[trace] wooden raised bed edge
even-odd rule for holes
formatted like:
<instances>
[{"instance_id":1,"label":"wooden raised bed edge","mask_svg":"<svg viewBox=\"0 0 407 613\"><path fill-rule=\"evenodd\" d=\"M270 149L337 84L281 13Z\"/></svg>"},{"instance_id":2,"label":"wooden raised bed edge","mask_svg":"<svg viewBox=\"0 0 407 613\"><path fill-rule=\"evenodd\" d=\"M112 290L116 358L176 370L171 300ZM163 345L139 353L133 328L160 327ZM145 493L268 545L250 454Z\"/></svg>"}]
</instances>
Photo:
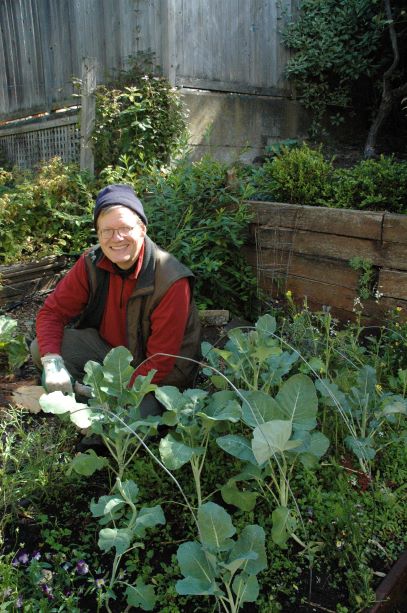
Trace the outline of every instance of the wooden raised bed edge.
<instances>
[{"instance_id":1,"label":"wooden raised bed edge","mask_svg":"<svg viewBox=\"0 0 407 613\"><path fill-rule=\"evenodd\" d=\"M250 224L250 238L243 251L249 264L255 269L261 288L269 295L277 299L284 298L285 291L290 290L295 301L300 305L306 295L311 310L320 310L323 305L331 306L333 315L343 321L354 320L355 302L359 294L358 286L361 271L351 269L350 260L357 256L371 264L376 278L376 290L380 293L363 301L362 321L366 324L380 324L386 321L389 311L397 307L402 309L401 318L407 317L407 215L389 213L382 211L364 211L348 209L336 209L275 202L245 201L254 214Z\"/></svg>"},{"instance_id":2,"label":"wooden raised bed edge","mask_svg":"<svg viewBox=\"0 0 407 613\"><path fill-rule=\"evenodd\" d=\"M3 265L0 266L0 308L8 308L12 305L31 297L36 294L40 294L48 291L53 288L62 275L72 264L71 258L63 256L49 256L39 260L28 262L24 262L7 266Z\"/></svg>"},{"instance_id":3,"label":"wooden raised bed edge","mask_svg":"<svg viewBox=\"0 0 407 613\"><path fill-rule=\"evenodd\" d=\"M376 604L365 613L394 613L398 604L406 604L407 600L407 550L400 557L390 570L379 586L376 591Z\"/></svg>"}]
</instances>

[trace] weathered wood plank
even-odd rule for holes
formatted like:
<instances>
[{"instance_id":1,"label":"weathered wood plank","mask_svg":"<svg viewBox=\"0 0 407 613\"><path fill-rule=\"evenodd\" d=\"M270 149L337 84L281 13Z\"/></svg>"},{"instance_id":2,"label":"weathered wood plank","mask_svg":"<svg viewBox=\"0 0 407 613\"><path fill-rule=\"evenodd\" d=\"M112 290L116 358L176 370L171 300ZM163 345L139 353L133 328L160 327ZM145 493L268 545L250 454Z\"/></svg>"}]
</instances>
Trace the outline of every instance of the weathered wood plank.
<instances>
[{"instance_id":1,"label":"weathered wood plank","mask_svg":"<svg viewBox=\"0 0 407 613\"><path fill-rule=\"evenodd\" d=\"M50 256L41 260L33 262L28 262L10 266L0 266L0 307L6 307L6 306L24 299L28 296L40 292L45 292L53 288L62 276L69 265L70 259L63 256L59 257Z\"/></svg>"},{"instance_id":2,"label":"weathered wood plank","mask_svg":"<svg viewBox=\"0 0 407 613\"><path fill-rule=\"evenodd\" d=\"M383 244L381 252L381 260L380 265L390 269L403 270L401 271L407 270L407 243L395 243L390 242Z\"/></svg>"},{"instance_id":3,"label":"weathered wood plank","mask_svg":"<svg viewBox=\"0 0 407 613\"><path fill-rule=\"evenodd\" d=\"M48 290L53 288L61 277L58 273L50 276L26 280L24 282L3 286L0 291L0 307L3 307L14 302L21 300L32 294L48 291Z\"/></svg>"},{"instance_id":4,"label":"weathered wood plank","mask_svg":"<svg viewBox=\"0 0 407 613\"><path fill-rule=\"evenodd\" d=\"M2 118L20 117L34 112L47 111L77 102L71 76L80 76L80 63L83 57L96 57L100 66L99 81L105 80L126 67L129 57L137 58L139 52L153 52L155 64L162 66L167 59L177 72L178 83L200 88L205 85L216 91L224 87L227 91L273 93L282 95L289 90L283 71L290 51L281 43L281 31L285 14L290 15L295 0L284 0L280 9L275 3L256 0L223 0L209 3L205 0L171 0L172 8L173 33L169 39L166 35L165 11L168 5L162 0L121 0L117 3L110 0L59 1L3 0L0 4L0 49L5 52L0 54L0 106Z\"/></svg>"},{"instance_id":5,"label":"weathered wood plank","mask_svg":"<svg viewBox=\"0 0 407 613\"><path fill-rule=\"evenodd\" d=\"M315 233L308 231L298 230L294 233L289 230L260 227L257 233L258 244L260 249L267 248L281 248L282 245L290 245L290 250L295 253L348 261L353 257L358 256L371 261L375 265L381 265L383 258L381 246L379 242L346 236L339 236L332 234ZM390 245L386 250L394 260L400 257L398 251L391 249L395 245ZM407 259L405 265L407 268Z\"/></svg>"},{"instance_id":6,"label":"weathered wood plank","mask_svg":"<svg viewBox=\"0 0 407 613\"><path fill-rule=\"evenodd\" d=\"M64 256L59 257L49 257L39 261L29 262L7 266L0 266L0 282L3 284L17 280L21 280L42 274L48 274L52 271L58 271L66 268L70 260Z\"/></svg>"},{"instance_id":7,"label":"weathered wood plank","mask_svg":"<svg viewBox=\"0 0 407 613\"><path fill-rule=\"evenodd\" d=\"M381 269L379 275L378 286L379 292L386 296L407 300L407 271L402 272L394 270Z\"/></svg>"},{"instance_id":8,"label":"weathered wood plank","mask_svg":"<svg viewBox=\"0 0 407 613\"><path fill-rule=\"evenodd\" d=\"M380 241L382 236L383 212L335 209L279 203L269 203L253 201L247 201L254 214L254 222L259 225L271 227L291 228L338 235L370 239Z\"/></svg>"},{"instance_id":9,"label":"weathered wood plank","mask_svg":"<svg viewBox=\"0 0 407 613\"><path fill-rule=\"evenodd\" d=\"M292 275L323 282L342 287L346 287L350 289L356 289L358 282L359 274L351 268L347 262L330 260L273 249L263 249L260 254L249 248L244 251L247 260L253 267L257 267L260 274L273 274L276 276Z\"/></svg>"},{"instance_id":10,"label":"weathered wood plank","mask_svg":"<svg viewBox=\"0 0 407 613\"><path fill-rule=\"evenodd\" d=\"M355 295L355 291L348 288L343 288L338 293L338 286L332 285L314 280L310 279L306 279L289 275L286 280L285 285L285 291L290 290L296 299L302 301L305 297L314 302L324 305L330 306L334 305L338 308L351 312L354 306ZM271 281L270 279L268 284L265 280L265 288Z\"/></svg>"},{"instance_id":11,"label":"weathered wood plank","mask_svg":"<svg viewBox=\"0 0 407 613\"><path fill-rule=\"evenodd\" d=\"M320 309L324 306L331 307L333 313L342 320L350 319L354 319L355 315L355 299L357 299L357 292L348 288L342 288L338 292L338 286L331 285L318 281L292 276L288 276L283 286L276 286L272 279L265 276L262 283L262 288L267 291L270 291L274 297L282 297L287 290L291 290L294 300L301 305L306 298L311 309L317 308ZM379 321L383 323L386 321L388 311L395 308L397 306L401 306L403 313L407 314L407 300L396 299L389 297L383 297L377 301L371 299L362 302L363 307L362 311L364 318L368 318L370 322Z\"/></svg>"},{"instance_id":12,"label":"weathered wood plank","mask_svg":"<svg viewBox=\"0 0 407 613\"><path fill-rule=\"evenodd\" d=\"M30 281L49 277L63 271L63 267L55 267L49 266L48 268L43 270L27 271L12 276L8 276L0 277L0 285L4 287L12 286L16 286L19 284L23 284Z\"/></svg>"},{"instance_id":13,"label":"weathered wood plank","mask_svg":"<svg viewBox=\"0 0 407 613\"><path fill-rule=\"evenodd\" d=\"M96 58L88 58L83 58L81 73L82 80L81 93L81 128L80 151L80 167L81 171L88 171L93 177L94 171L94 155L92 143L92 135L95 125L96 103L95 95L97 64Z\"/></svg>"},{"instance_id":14,"label":"weathered wood plank","mask_svg":"<svg viewBox=\"0 0 407 613\"><path fill-rule=\"evenodd\" d=\"M389 242L402 243L407 244L407 215L400 215L385 213L383 221L383 241Z\"/></svg>"},{"instance_id":15,"label":"weathered wood plank","mask_svg":"<svg viewBox=\"0 0 407 613\"><path fill-rule=\"evenodd\" d=\"M69 114L51 120L44 119L40 121L36 121L32 123L26 122L22 125L20 123L15 125L12 127L0 128L0 137L17 134L26 134L32 132L64 126L70 125L74 125L78 124L79 114Z\"/></svg>"},{"instance_id":16,"label":"weathered wood plank","mask_svg":"<svg viewBox=\"0 0 407 613\"><path fill-rule=\"evenodd\" d=\"M172 86L174 86L176 81L176 70L177 66L176 51L176 17L174 0L162 0L162 21L163 55L164 60L163 65L163 69L164 75Z\"/></svg>"},{"instance_id":17,"label":"weathered wood plank","mask_svg":"<svg viewBox=\"0 0 407 613\"><path fill-rule=\"evenodd\" d=\"M363 316L365 321L386 321L388 310L399 306L407 308L407 216L393 215L387 213L328 209L278 203L249 202L255 216L250 228L251 243L247 246L246 257L257 273L260 284L275 297L290 289L299 303L306 297L311 308L320 308L327 304L341 319L353 317L354 302L358 295L357 289L359 273L351 269L348 261L357 256L366 260L379 269L378 289L382 296L379 301L369 300L363 302Z\"/></svg>"}]
</instances>

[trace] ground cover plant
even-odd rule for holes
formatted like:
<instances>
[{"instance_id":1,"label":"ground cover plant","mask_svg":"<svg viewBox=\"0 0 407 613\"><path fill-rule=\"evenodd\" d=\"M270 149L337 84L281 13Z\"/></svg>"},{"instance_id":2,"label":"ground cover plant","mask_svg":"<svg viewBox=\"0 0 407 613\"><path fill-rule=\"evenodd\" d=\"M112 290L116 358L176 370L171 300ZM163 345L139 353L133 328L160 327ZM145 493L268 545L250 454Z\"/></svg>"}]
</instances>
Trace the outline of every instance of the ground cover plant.
<instances>
[{"instance_id":1,"label":"ground cover plant","mask_svg":"<svg viewBox=\"0 0 407 613\"><path fill-rule=\"evenodd\" d=\"M6 362L6 368L11 371L19 367L26 362L28 355L28 348L23 334L18 331L18 322L14 319L5 315L0 315L0 364Z\"/></svg>"},{"instance_id":2,"label":"ground cover plant","mask_svg":"<svg viewBox=\"0 0 407 613\"><path fill-rule=\"evenodd\" d=\"M252 328L232 329L223 348L207 344L203 346L205 365L201 386L182 393L171 387L154 389L149 378L138 378L131 389L126 386L131 376L130 355L123 347L112 350L102 365L88 362L86 382L94 390L88 405L54 391L40 399L46 417L37 417L43 444L36 439L26 411L10 407L11 419L3 420L4 466L9 490L20 480L12 503L4 497L7 521L3 527L1 596L5 610L50 611L123 610L127 607L167 612L211 610L216 603L223 611L306 611L312 601L338 612L362 610L374 601L375 573L384 574L405 547L406 521L406 458L407 368L405 352L406 326L396 309L382 330L364 330L360 322L341 329L328 312L316 314L289 301L287 310L262 316ZM94 451L75 453L78 425L102 436L106 443L103 455ZM141 419L137 408L143 395L153 390L165 405L163 416ZM27 458L35 445L38 461L27 465ZM31 471L28 483L16 465ZM77 535L72 526L82 525Z\"/></svg>"}]
</instances>

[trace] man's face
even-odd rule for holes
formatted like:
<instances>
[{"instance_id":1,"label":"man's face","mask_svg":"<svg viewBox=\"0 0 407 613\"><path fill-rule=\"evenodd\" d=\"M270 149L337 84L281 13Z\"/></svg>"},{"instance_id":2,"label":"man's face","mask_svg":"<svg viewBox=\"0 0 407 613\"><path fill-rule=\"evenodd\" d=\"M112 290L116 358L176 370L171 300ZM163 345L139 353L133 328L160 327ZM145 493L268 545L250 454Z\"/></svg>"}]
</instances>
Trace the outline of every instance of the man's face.
<instances>
[{"instance_id":1,"label":"man's face","mask_svg":"<svg viewBox=\"0 0 407 613\"><path fill-rule=\"evenodd\" d=\"M101 248L105 256L123 270L129 269L136 261L139 255L144 239L146 232L146 228L139 218L133 211L126 207L120 206L99 215L97 222L97 226L98 236ZM111 238L108 234L112 234Z\"/></svg>"}]
</instances>

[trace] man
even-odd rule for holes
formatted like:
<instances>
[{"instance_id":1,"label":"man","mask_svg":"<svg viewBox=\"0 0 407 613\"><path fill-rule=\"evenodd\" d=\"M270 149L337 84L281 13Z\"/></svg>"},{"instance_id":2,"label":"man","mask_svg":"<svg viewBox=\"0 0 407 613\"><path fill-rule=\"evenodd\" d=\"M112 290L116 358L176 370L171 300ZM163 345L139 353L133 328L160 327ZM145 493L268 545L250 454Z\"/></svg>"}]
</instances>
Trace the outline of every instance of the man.
<instances>
[{"instance_id":1,"label":"man","mask_svg":"<svg viewBox=\"0 0 407 613\"><path fill-rule=\"evenodd\" d=\"M142 204L129 185L114 184L101 189L97 197L94 212L94 222L100 244L85 252L47 298L37 317L36 327L37 337L31 347L34 363L44 370L44 384L48 392L59 390L66 393L72 393L72 381L81 382L84 375L84 366L88 360L101 362L112 347L126 346L134 356L133 365L135 369L131 382L139 375L146 375L152 368L157 371L153 379L153 383L185 387L190 383L196 369L195 363L181 358L198 359L200 340L200 327L197 309L192 297L193 273L173 256L159 248L146 234L147 220ZM160 413L162 407L150 393L141 408L143 416ZM81 391L77 384L75 391Z\"/></svg>"}]
</instances>

